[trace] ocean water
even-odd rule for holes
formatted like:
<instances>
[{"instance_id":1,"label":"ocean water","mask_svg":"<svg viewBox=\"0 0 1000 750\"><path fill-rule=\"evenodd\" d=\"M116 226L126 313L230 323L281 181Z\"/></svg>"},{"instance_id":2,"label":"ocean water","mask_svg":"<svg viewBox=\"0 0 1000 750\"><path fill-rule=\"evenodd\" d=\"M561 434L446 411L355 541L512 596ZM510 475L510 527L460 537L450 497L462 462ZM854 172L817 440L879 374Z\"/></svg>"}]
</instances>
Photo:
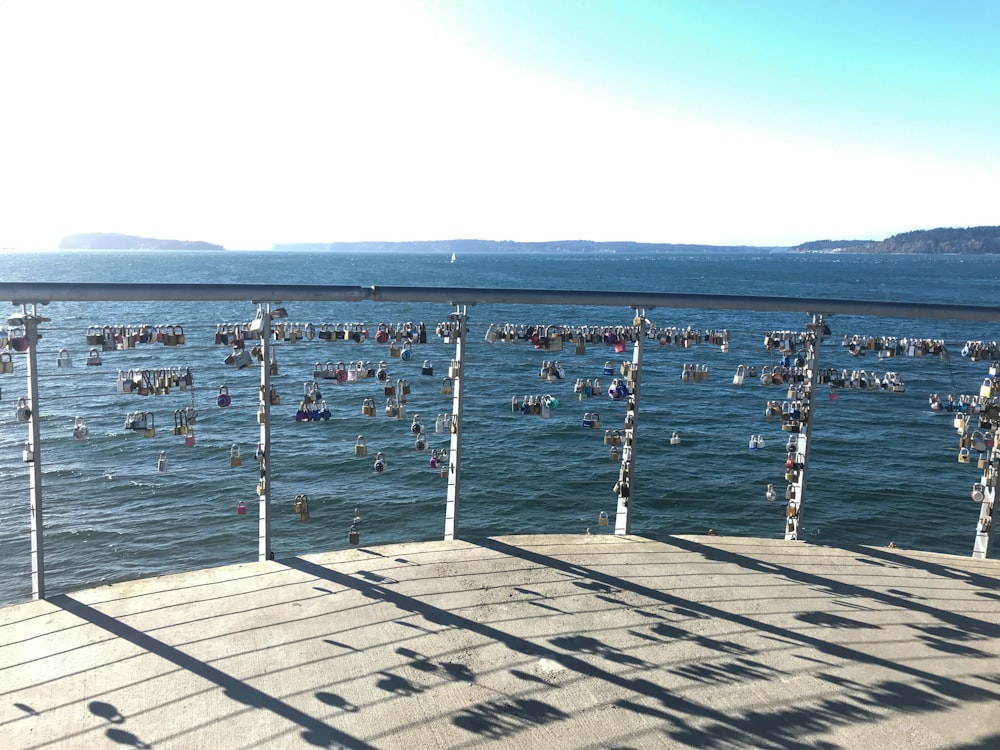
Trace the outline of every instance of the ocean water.
<instances>
[{"instance_id":1,"label":"ocean water","mask_svg":"<svg viewBox=\"0 0 1000 750\"><path fill-rule=\"evenodd\" d=\"M257 308L250 302L51 303L38 310L52 321L43 325L39 356L47 593L174 571L257 559L256 406L259 370L234 370L222 362L230 350L214 343L218 323L251 320ZM442 538L447 484L415 447L409 419L419 413L427 426L430 449L447 446L448 435L433 433L435 417L451 409L439 386L454 350L432 332L454 310L447 305L359 303L287 303L289 322L367 323L425 322L431 334L409 362L390 357L387 345L319 340L275 343L281 404L273 408L273 547L278 557L345 547L355 508L360 509L362 545ZM500 287L756 295L945 303L987 304L997 286L1000 257L878 256L469 255L450 263L447 255L226 252L192 254L147 252L19 253L0 256L0 281L255 283ZM838 400L816 399L804 528L808 544L888 545L970 555L978 510L968 497L980 471L957 461L958 440L950 416L930 412L927 394L976 394L991 362L962 358L965 341L998 339L992 324L837 315L820 352L820 367L896 371L907 385L904 393L840 391ZM625 406L603 397L580 401L572 390L576 378L602 378L603 363L627 357L591 343L584 354L538 352L528 344L485 343L488 324L628 325L632 310L581 306L478 305L471 307L467 350L460 536L519 533L609 533L614 525L616 465L600 431L581 427L584 412L597 412L604 428L621 428ZM632 531L650 537L703 532L783 538L785 441L779 421L764 419L765 403L785 394L751 379L739 388L732 381L737 365L776 365L779 355L762 346L766 330L803 330L808 314L659 309L648 313L656 325L729 330L730 350L704 343L688 348L650 341L646 346L636 459ZM30 599L28 471L20 453L28 430L14 418L17 398L26 395L23 357L15 354L15 373L0 375L0 537L0 604ZM374 379L340 385L318 381L333 418L324 422L296 422L295 414L316 362L386 361L392 379L405 378L412 384L405 421L385 418L382 384ZM86 367L88 326L181 324L187 340L183 346L139 345L133 350L102 352L102 366ZM840 342L852 334L944 339L950 357L853 357ZM147 398L115 392L118 370L190 367L194 386ZM549 419L512 413L511 398L523 394L553 394L561 402ZM193 448L173 432L175 411L191 406L198 411ZM154 412L157 435L148 438L123 426L132 411ZM541 361L559 359L567 377L547 384L539 376ZM683 364L707 365L707 380L683 382ZM308 495L312 518L304 523L293 511L294 498ZM219 409L215 399L223 385L232 397L232 407ZM90 428L86 441L72 436L77 416ZM355 457L356 436L365 435L370 456ZM361 416L364 398L376 399L377 417ZM388 470L373 472L374 453L384 452ZM779 501L769 504L763 495L769 482L779 490ZM748 451L749 436L764 435L764 449ZM230 467L232 445L240 446L243 466ZM72 367L56 367L63 349L72 357ZM597 526L601 511L612 516L610 528ZM425 359L434 365L434 377L420 374ZM245 517L235 513L240 499L249 507ZM161 451L169 470L156 470Z\"/></svg>"}]
</instances>

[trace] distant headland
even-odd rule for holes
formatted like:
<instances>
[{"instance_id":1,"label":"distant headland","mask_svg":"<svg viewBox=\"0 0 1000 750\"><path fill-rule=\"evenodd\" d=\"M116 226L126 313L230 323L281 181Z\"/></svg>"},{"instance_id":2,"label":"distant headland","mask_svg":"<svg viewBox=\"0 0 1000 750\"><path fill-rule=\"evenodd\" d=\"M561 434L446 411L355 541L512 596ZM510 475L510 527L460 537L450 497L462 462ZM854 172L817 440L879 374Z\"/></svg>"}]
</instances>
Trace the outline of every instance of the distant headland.
<instances>
[{"instance_id":1,"label":"distant headland","mask_svg":"<svg viewBox=\"0 0 1000 750\"><path fill-rule=\"evenodd\" d=\"M225 250L223 246L201 241L192 241L150 238L137 236L113 233L85 233L70 235L62 238L59 245L59 249L73 250L77 249L110 250L143 250L148 249L194 251L215 250Z\"/></svg>"},{"instance_id":2,"label":"distant headland","mask_svg":"<svg viewBox=\"0 0 1000 750\"><path fill-rule=\"evenodd\" d=\"M895 235L881 241L865 240L822 240L805 243L789 248L790 252L904 254L1000 254L1000 226L981 226L968 228L941 228L911 231Z\"/></svg>"}]
</instances>

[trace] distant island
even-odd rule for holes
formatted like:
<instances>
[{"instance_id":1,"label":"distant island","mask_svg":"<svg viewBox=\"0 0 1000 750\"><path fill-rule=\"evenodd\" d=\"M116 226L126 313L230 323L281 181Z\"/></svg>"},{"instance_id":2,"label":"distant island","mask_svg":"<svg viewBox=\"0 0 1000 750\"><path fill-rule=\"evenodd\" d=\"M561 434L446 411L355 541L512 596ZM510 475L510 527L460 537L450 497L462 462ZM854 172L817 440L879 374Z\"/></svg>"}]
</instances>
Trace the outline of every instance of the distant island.
<instances>
[{"instance_id":1,"label":"distant island","mask_svg":"<svg viewBox=\"0 0 1000 750\"><path fill-rule=\"evenodd\" d=\"M84 233L71 235L62 238L59 245L59 249L74 250L78 249L97 250L141 250L148 249L194 251L215 250L225 250L223 246L201 241L191 241L151 238L112 233Z\"/></svg>"},{"instance_id":2,"label":"distant island","mask_svg":"<svg viewBox=\"0 0 1000 750\"><path fill-rule=\"evenodd\" d=\"M330 251L354 253L377 252L399 253L404 252L439 253L458 255L480 253L494 254L503 253L560 253L575 254L592 252L598 253L643 254L666 252L684 254L726 254L784 252L787 247L725 246L690 244L646 243L622 241L598 241L576 240L529 242L464 239L453 240L382 242L377 241L314 243L292 243L274 244L271 249L287 251Z\"/></svg>"},{"instance_id":3,"label":"distant island","mask_svg":"<svg viewBox=\"0 0 1000 750\"><path fill-rule=\"evenodd\" d=\"M968 228L941 228L911 231L895 235L881 241L865 240L822 240L805 243L789 248L789 252L919 254L1000 254L1000 226L981 226Z\"/></svg>"}]
</instances>

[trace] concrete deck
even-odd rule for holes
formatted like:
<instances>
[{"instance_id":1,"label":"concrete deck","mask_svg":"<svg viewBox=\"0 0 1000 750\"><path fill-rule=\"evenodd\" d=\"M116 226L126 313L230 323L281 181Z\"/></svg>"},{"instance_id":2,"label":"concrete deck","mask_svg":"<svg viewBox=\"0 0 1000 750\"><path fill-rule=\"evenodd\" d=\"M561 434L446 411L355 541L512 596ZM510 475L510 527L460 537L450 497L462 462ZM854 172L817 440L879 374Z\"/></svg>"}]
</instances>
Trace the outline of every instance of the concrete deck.
<instances>
[{"instance_id":1,"label":"concrete deck","mask_svg":"<svg viewBox=\"0 0 1000 750\"><path fill-rule=\"evenodd\" d=\"M404 749L496 747L525 748L974 748L1000 747L1000 562L882 548L843 549L775 540L714 537L673 537L665 541L603 536L533 536L360 548L277 561L238 565L104 586L0 609L0 748L275 748L332 747Z\"/></svg>"}]
</instances>

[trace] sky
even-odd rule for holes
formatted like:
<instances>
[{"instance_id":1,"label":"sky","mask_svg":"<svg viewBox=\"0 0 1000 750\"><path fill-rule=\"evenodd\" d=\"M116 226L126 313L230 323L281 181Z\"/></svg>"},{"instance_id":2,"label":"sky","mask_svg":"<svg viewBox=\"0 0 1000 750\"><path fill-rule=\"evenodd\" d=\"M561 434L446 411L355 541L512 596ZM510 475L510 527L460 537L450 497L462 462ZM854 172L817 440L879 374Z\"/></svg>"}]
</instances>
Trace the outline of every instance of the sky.
<instances>
[{"instance_id":1,"label":"sky","mask_svg":"<svg viewBox=\"0 0 1000 750\"><path fill-rule=\"evenodd\" d=\"M0 248L43 249L76 232L109 232L218 243L230 249L267 249L275 243L476 239L525 241L588 240L779 246L820 239L882 239L900 231L1000 224L1000 3L995 0L430 0L0 0Z\"/></svg>"}]
</instances>

